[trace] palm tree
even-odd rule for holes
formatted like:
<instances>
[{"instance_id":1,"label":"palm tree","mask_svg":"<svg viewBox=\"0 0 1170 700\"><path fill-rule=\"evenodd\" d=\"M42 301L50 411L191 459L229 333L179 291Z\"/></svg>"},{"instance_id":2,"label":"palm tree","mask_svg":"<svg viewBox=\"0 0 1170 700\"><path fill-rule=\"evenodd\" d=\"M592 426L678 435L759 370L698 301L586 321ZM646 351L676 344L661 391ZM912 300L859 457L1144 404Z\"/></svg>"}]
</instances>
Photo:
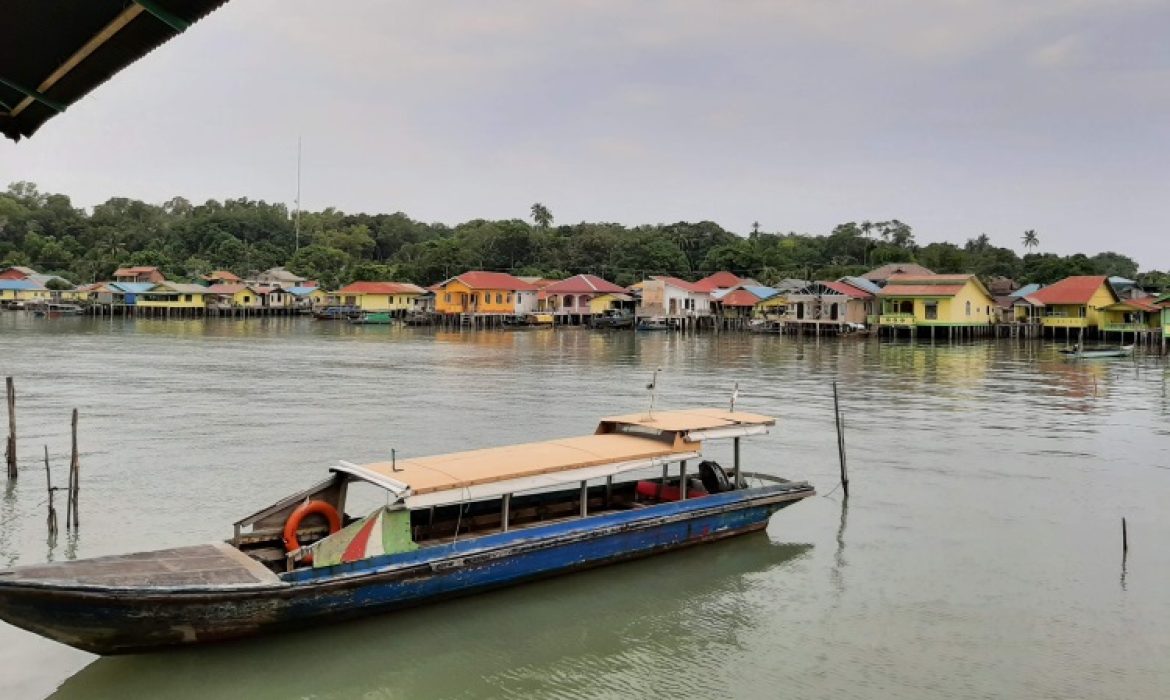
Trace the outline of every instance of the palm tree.
<instances>
[{"instance_id":1,"label":"palm tree","mask_svg":"<svg viewBox=\"0 0 1170 700\"><path fill-rule=\"evenodd\" d=\"M553 221L553 216L549 209L544 205L538 202L533 204L531 208L531 215L537 226L543 229L547 229Z\"/></svg>"},{"instance_id":2,"label":"palm tree","mask_svg":"<svg viewBox=\"0 0 1170 700\"><path fill-rule=\"evenodd\" d=\"M1035 230L1028 230L1023 233L1022 239L1023 245L1027 251L1038 247L1039 243L1038 235Z\"/></svg>"}]
</instances>

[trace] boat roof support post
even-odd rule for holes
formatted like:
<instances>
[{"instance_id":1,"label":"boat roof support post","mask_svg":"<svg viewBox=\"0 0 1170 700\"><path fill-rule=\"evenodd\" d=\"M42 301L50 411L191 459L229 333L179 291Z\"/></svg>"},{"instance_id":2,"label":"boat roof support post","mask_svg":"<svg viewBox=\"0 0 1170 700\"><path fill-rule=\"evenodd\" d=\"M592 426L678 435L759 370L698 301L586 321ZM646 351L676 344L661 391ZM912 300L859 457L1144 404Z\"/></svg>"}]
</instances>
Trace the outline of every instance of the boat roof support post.
<instances>
[{"instance_id":1,"label":"boat roof support post","mask_svg":"<svg viewBox=\"0 0 1170 700\"><path fill-rule=\"evenodd\" d=\"M587 517L588 511L588 482L584 480L580 482L580 514L582 518Z\"/></svg>"},{"instance_id":2,"label":"boat roof support post","mask_svg":"<svg viewBox=\"0 0 1170 700\"><path fill-rule=\"evenodd\" d=\"M507 532L509 528L510 504L511 496L510 492L502 495L502 502L501 525L502 532Z\"/></svg>"},{"instance_id":3,"label":"boat roof support post","mask_svg":"<svg viewBox=\"0 0 1170 700\"><path fill-rule=\"evenodd\" d=\"M680 490L679 501L686 500L687 496L687 461L683 459L680 463Z\"/></svg>"},{"instance_id":4,"label":"boat roof support post","mask_svg":"<svg viewBox=\"0 0 1170 700\"><path fill-rule=\"evenodd\" d=\"M745 487L742 470L740 451L740 438L737 437L733 439L733 446L735 478L736 488L741 489Z\"/></svg>"}]
</instances>

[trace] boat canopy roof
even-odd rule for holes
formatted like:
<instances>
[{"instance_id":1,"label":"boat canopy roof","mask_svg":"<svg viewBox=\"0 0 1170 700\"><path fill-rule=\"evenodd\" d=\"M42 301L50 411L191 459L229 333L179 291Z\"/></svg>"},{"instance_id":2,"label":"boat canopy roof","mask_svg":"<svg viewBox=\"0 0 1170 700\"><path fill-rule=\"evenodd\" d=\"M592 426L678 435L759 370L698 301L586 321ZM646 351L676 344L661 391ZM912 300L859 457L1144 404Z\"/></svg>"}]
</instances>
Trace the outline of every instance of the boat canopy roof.
<instances>
[{"instance_id":1,"label":"boat canopy roof","mask_svg":"<svg viewBox=\"0 0 1170 700\"><path fill-rule=\"evenodd\" d=\"M414 508L482 498L601 477L700 456L700 440L765 433L776 421L770 417L744 413L702 409L603 418L595 435L567 438L362 465L343 462L332 470L387 488L407 507Z\"/></svg>"}]
</instances>

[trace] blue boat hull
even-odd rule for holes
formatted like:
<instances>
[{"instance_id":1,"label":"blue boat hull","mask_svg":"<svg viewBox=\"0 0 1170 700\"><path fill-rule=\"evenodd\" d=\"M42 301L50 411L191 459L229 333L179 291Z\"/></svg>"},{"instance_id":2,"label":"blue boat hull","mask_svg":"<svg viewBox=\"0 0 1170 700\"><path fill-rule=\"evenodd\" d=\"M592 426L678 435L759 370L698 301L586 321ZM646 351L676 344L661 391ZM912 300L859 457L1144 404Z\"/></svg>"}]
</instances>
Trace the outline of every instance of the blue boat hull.
<instances>
[{"instance_id":1,"label":"blue boat hull","mask_svg":"<svg viewBox=\"0 0 1170 700\"><path fill-rule=\"evenodd\" d=\"M0 581L0 617L18 626L75 647L101 654L140 652L170 646L247 637L278 630L371 615L520 582L639 557L760 530L775 511L812 494L811 486L757 488L501 533L330 567L300 570L284 575L281 583L263 586L170 590L152 588L92 589Z\"/></svg>"}]
</instances>

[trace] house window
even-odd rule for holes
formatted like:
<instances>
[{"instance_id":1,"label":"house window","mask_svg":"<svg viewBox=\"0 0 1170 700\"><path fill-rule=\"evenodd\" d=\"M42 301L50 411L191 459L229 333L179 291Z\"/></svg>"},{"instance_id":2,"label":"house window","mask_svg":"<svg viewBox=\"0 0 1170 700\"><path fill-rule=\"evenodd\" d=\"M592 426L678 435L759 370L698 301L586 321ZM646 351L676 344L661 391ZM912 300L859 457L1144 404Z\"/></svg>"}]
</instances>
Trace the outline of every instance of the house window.
<instances>
[{"instance_id":1,"label":"house window","mask_svg":"<svg viewBox=\"0 0 1170 700\"><path fill-rule=\"evenodd\" d=\"M507 298L506 300L508 304L512 303L512 294L510 293L507 294Z\"/></svg>"},{"instance_id":2,"label":"house window","mask_svg":"<svg viewBox=\"0 0 1170 700\"><path fill-rule=\"evenodd\" d=\"M498 304L502 304L503 302L503 294L497 292L496 295L496 303Z\"/></svg>"},{"instance_id":3,"label":"house window","mask_svg":"<svg viewBox=\"0 0 1170 700\"><path fill-rule=\"evenodd\" d=\"M192 300L192 295L187 294L189 295L184 295L183 301L187 302L191 302Z\"/></svg>"},{"instance_id":4,"label":"house window","mask_svg":"<svg viewBox=\"0 0 1170 700\"><path fill-rule=\"evenodd\" d=\"M972 308L971 302L967 301L965 306L966 312L966 316L971 316Z\"/></svg>"},{"instance_id":5,"label":"house window","mask_svg":"<svg viewBox=\"0 0 1170 700\"><path fill-rule=\"evenodd\" d=\"M453 296L449 293L445 293L444 298L445 302L450 303L451 301L451 296Z\"/></svg>"},{"instance_id":6,"label":"house window","mask_svg":"<svg viewBox=\"0 0 1170 700\"><path fill-rule=\"evenodd\" d=\"M571 307L575 306L575 300L574 296L570 295L565 295L563 302L563 307Z\"/></svg>"},{"instance_id":7,"label":"house window","mask_svg":"<svg viewBox=\"0 0 1170 700\"><path fill-rule=\"evenodd\" d=\"M925 320L938 320L938 307L937 302L929 302L924 305Z\"/></svg>"},{"instance_id":8,"label":"house window","mask_svg":"<svg viewBox=\"0 0 1170 700\"><path fill-rule=\"evenodd\" d=\"M1078 309L1078 313L1079 317L1084 318L1086 317L1087 313L1087 307L1081 305Z\"/></svg>"}]
</instances>

